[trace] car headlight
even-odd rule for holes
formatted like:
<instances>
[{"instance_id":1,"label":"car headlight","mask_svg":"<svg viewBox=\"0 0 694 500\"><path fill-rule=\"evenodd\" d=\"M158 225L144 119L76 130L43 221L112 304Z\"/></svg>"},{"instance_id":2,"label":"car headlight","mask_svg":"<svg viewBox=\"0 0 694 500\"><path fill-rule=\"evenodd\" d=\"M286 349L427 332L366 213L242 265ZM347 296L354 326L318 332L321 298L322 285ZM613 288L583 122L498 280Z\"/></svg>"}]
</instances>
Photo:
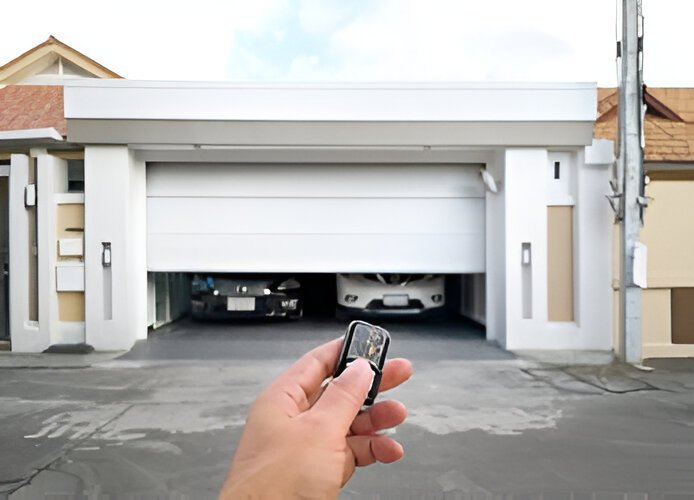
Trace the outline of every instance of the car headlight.
<instances>
[{"instance_id":1,"label":"car headlight","mask_svg":"<svg viewBox=\"0 0 694 500\"><path fill-rule=\"evenodd\" d=\"M353 303L357 301L358 297L358 296L350 294L346 294L344 298L345 302L349 303Z\"/></svg>"},{"instance_id":2,"label":"car headlight","mask_svg":"<svg viewBox=\"0 0 694 500\"><path fill-rule=\"evenodd\" d=\"M300 288L300 284L298 281L293 278L289 278L281 283L277 286L277 290L280 291L295 289L296 289Z\"/></svg>"},{"instance_id":3,"label":"car headlight","mask_svg":"<svg viewBox=\"0 0 694 500\"><path fill-rule=\"evenodd\" d=\"M434 303L440 303L443 299L443 295L439 294L436 294L431 297L431 298Z\"/></svg>"}]
</instances>

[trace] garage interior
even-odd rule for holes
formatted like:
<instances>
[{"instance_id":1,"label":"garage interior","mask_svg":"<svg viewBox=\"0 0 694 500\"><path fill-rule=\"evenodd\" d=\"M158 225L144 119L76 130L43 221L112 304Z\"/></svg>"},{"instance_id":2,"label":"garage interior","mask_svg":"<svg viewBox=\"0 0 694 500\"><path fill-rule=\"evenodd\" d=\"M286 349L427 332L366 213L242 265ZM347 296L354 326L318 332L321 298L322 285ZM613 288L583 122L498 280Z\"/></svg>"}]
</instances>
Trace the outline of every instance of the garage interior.
<instances>
[{"instance_id":1,"label":"garage interior","mask_svg":"<svg viewBox=\"0 0 694 500\"><path fill-rule=\"evenodd\" d=\"M485 191L478 164L241 164L152 162L147 164L148 290L148 327L155 329L190 315L190 285L193 274L220 273L289 273L301 282L305 317L327 319L336 317L336 273L443 274L446 281L446 307L439 319L469 318L484 325Z\"/></svg>"}]
</instances>

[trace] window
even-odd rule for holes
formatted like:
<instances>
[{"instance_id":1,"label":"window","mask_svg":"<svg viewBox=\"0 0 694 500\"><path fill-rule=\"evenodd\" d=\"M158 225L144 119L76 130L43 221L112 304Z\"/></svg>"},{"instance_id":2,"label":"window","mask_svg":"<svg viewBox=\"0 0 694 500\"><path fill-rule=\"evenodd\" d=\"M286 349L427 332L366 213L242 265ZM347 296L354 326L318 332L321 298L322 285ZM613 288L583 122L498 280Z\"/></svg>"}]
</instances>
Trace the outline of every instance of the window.
<instances>
[{"instance_id":1,"label":"window","mask_svg":"<svg viewBox=\"0 0 694 500\"><path fill-rule=\"evenodd\" d=\"M84 192L84 160L67 160L68 192L76 193L80 193Z\"/></svg>"}]
</instances>

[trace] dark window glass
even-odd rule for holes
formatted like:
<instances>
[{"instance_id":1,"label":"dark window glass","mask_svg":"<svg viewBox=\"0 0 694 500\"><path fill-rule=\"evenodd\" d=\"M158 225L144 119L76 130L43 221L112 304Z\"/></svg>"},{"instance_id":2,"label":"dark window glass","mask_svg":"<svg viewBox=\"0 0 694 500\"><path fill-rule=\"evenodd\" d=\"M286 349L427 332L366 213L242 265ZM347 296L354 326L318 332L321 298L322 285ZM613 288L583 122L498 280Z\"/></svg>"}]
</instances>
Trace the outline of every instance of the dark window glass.
<instances>
[{"instance_id":1,"label":"dark window glass","mask_svg":"<svg viewBox=\"0 0 694 500\"><path fill-rule=\"evenodd\" d=\"M68 192L79 193L84 192L84 160L68 160L67 164L68 188Z\"/></svg>"}]
</instances>

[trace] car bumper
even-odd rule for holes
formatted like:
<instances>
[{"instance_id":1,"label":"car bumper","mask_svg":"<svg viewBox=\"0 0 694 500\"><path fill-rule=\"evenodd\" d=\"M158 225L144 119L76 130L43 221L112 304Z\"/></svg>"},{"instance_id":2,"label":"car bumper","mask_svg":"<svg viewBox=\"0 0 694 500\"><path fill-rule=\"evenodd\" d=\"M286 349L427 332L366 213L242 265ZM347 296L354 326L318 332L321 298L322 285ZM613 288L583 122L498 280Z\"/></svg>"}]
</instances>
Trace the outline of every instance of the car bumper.
<instances>
[{"instance_id":1,"label":"car bumper","mask_svg":"<svg viewBox=\"0 0 694 500\"><path fill-rule=\"evenodd\" d=\"M338 304L337 309L338 313L347 317L379 318L388 317L394 318L399 317L417 317L422 318L438 316L444 312L445 308L444 306L430 308L418 307L379 307L373 306L365 308L355 307L350 307Z\"/></svg>"},{"instance_id":2,"label":"car bumper","mask_svg":"<svg viewBox=\"0 0 694 500\"><path fill-rule=\"evenodd\" d=\"M273 294L271 295L255 296L255 306L253 310L228 310L228 296L212 296L205 295L191 298L191 313L193 317L198 318L223 319L228 318L248 318L277 317L298 318L302 316L303 303L300 297L288 295Z\"/></svg>"}]
</instances>

